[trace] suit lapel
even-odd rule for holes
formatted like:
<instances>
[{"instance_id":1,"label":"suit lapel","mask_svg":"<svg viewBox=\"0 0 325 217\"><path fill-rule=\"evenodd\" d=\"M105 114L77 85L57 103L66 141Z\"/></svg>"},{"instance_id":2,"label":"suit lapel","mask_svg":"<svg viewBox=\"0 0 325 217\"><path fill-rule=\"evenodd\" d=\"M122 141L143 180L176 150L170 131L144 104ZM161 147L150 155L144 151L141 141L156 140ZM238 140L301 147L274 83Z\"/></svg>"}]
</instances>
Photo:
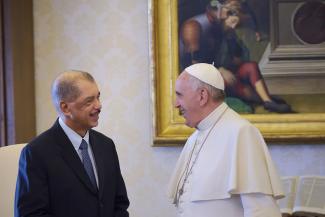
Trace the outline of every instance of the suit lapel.
<instances>
[{"instance_id":1,"label":"suit lapel","mask_svg":"<svg viewBox=\"0 0 325 217\"><path fill-rule=\"evenodd\" d=\"M58 120L57 120L53 127L53 128L55 132L55 139L57 140L57 144L59 145L61 149L61 153L63 158L83 184L92 192L95 194L97 193L97 189L94 188L87 174L79 157L72 144L67 136L59 124Z\"/></svg>"},{"instance_id":2,"label":"suit lapel","mask_svg":"<svg viewBox=\"0 0 325 217\"><path fill-rule=\"evenodd\" d=\"M97 170L98 180L99 192L99 196L102 197L104 186L105 180L104 182L105 176L105 167L103 151L101 149L100 143L101 143L94 135L91 129L89 132L89 138L92 149L94 156L96 164Z\"/></svg>"}]
</instances>

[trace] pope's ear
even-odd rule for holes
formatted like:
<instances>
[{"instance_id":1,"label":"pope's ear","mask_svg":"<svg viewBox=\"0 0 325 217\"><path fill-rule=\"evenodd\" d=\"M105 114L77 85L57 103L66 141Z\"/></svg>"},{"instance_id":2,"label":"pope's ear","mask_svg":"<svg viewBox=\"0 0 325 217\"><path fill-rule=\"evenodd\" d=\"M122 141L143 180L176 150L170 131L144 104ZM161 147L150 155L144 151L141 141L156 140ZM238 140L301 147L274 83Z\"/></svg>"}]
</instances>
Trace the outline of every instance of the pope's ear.
<instances>
[{"instance_id":1,"label":"pope's ear","mask_svg":"<svg viewBox=\"0 0 325 217\"><path fill-rule=\"evenodd\" d=\"M209 95L208 90L204 88L203 87L200 91L200 104L201 106L205 105L208 101Z\"/></svg>"}]
</instances>

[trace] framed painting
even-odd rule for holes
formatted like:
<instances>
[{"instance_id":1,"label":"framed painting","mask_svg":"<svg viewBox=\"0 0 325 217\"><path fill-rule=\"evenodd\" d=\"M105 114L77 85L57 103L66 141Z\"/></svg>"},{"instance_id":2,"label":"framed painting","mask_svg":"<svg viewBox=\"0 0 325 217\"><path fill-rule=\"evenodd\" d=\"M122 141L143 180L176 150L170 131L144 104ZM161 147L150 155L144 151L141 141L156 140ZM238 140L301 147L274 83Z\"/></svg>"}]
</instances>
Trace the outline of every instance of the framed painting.
<instances>
[{"instance_id":1,"label":"framed painting","mask_svg":"<svg viewBox=\"0 0 325 217\"><path fill-rule=\"evenodd\" d=\"M285 101L291 108L290 112L276 112L265 109L264 104L248 103L240 98L226 96L226 103L255 125L261 132L267 142L288 143L314 143L325 142L325 31L323 25L325 4L324 0L248 0L244 1L238 0L202 0L198 1L190 0L149 0L150 71L152 76L153 128L154 146L166 146L181 145L194 130L184 125L184 119L179 115L179 111L173 106L175 97L175 81L182 70L184 63L181 54L182 45L181 28L187 20L206 12L208 4L214 4L223 5L230 1L238 2L242 7L246 7L246 14L240 16L241 22L232 31L245 46L249 52L249 58L257 63L270 96ZM244 103L245 108L252 108L243 110L241 104L231 104L235 102ZM319 10L317 17L311 11ZM306 34L303 30L307 28L310 34Z\"/></svg>"}]
</instances>

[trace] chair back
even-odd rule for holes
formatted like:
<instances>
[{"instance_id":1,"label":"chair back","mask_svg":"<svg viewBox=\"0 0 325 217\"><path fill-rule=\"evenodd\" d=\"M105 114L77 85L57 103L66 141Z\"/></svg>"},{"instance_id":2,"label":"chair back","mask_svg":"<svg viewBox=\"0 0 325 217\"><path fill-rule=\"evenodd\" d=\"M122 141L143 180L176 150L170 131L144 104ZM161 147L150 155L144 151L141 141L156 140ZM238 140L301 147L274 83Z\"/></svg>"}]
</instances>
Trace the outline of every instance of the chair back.
<instances>
[{"instance_id":1,"label":"chair back","mask_svg":"<svg viewBox=\"0 0 325 217\"><path fill-rule=\"evenodd\" d=\"M0 217L14 217L14 202L16 182L17 177L18 173L18 166L20 154L22 149L26 144L14 144L16 145L11 145L0 148Z\"/></svg>"}]
</instances>

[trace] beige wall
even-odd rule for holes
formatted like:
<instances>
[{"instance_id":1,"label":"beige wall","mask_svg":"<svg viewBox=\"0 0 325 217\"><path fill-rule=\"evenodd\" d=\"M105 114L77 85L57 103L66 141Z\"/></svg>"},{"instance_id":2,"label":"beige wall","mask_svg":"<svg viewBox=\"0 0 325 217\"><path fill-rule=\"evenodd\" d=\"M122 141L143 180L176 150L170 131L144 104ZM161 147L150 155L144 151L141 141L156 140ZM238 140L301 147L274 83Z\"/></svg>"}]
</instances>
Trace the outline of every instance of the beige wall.
<instances>
[{"instance_id":1,"label":"beige wall","mask_svg":"<svg viewBox=\"0 0 325 217\"><path fill-rule=\"evenodd\" d=\"M95 0L91 1L81 0L34 0L34 10L35 64L37 131L39 133L51 126L57 116L50 100L50 86L53 79L58 73L66 69L79 69L91 72L98 81L101 91L101 98L103 106L100 123L97 129L114 139L120 159L121 166L131 202L130 211L132 217L175 217L175 211L165 196L166 185L181 149L176 147L164 148L151 147L152 141L151 129L152 125L148 47L148 27L147 14L148 4L147 0ZM290 175L311 173L325 175L325 146L292 145L288 146L275 145L271 147L271 151L282 175Z\"/></svg>"}]
</instances>

